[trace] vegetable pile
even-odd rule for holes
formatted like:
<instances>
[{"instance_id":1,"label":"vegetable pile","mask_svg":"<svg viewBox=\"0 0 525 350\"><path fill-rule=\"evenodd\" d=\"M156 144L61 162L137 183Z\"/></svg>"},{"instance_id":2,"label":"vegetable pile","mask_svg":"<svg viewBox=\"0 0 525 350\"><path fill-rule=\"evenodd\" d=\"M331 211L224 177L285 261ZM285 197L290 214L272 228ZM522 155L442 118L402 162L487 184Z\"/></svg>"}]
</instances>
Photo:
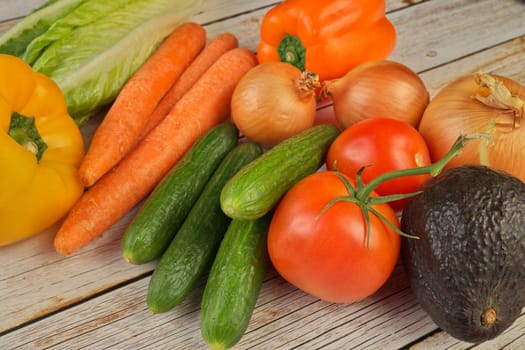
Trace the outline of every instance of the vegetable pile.
<instances>
[{"instance_id":1,"label":"vegetable pile","mask_svg":"<svg viewBox=\"0 0 525 350\"><path fill-rule=\"evenodd\" d=\"M431 100L420 76L402 63L386 60L395 45L395 29L385 16L384 1L287 1L273 7L263 19L257 55L239 46L235 35L225 32L210 39L200 24L185 21L201 3L167 0L120 2L57 0L33 12L0 39L0 69L7 80L0 85L3 128L2 169L14 169L2 177L3 194L0 204L0 220L23 212L20 206L5 205L15 197L41 195L45 200L32 219L17 227L4 227L0 244L9 244L36 233L64 218L54 240L55 251L67 256L88 245L133 208L141 205L120 240L123 259L135 265L158 260L147 291L147 305L153 313L167 312L181 303L209 271L202 299L201 335L212 349L226 349L236 344L247 329L267 269L272 265L283 278L305 292L328 302L351 303L369 297L385 284L404 251L430 243L405 218L401 226L399 218L436 183L432 179L446 169L475 164L507 173L516 188L525 180L522 121L525 103L525 89L511 79L481 72L457 79ZM107 104L111 102L85 154L77 123L81 124ZM25 98L37 87L44 92L28 101L18 102L9 88L15 76L25 82L16 87ZM335 123L318 122L316 112L321 103L333 103ZM49 172L60 172L69 181L59 193ZM524 247L525 232L518 232L507 245ZM332 17L333 10L347 7L352 15ZM510 275L523 273L523 264L514 264ZM66 149L54 154L55 140ZM27 180L32 173L39 173L35 184ZM418 275L423 285L432 278ZM97 35L100 30L114 34L109 36ZM129 18L123 28L118 19ZM41 188L51 188L54 192L45 194ZM18 201L25 209L27 199ZM447 211L439 208L436 217Z\"/></svg>"}]
</instances>

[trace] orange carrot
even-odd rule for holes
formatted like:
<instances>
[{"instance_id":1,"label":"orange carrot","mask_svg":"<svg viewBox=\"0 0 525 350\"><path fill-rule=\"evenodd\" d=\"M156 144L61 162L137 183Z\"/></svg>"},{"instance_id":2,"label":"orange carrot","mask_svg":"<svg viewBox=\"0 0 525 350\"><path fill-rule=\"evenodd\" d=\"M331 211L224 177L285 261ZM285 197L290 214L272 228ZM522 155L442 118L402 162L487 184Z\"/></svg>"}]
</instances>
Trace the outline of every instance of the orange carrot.
<instances>
[{"instance_id":1,"label":"orange carrot","mask_svg":"<svg viewBox=\"0 0 525 350\"><path fill-rule=\"evenodd\" d=\"M88 150L80 166L79 175L85 186L91 186L103 175L120 161L123 157L137 141L148 118L160 100L202 49L206 42L206 33L203 27L193 22L189 22L181 25L173 31L159 47L125 84L94 135Z\"/></svg>"},{"instance_id":2,"label":"orange carrot","mask_svg":"<svg viewBox=\"0 0 525 350\"><path fill-rule=\"evenodd\" d=\"M188 67L180 77L168 91L160 101L155 109L149 117L148 122L143 129L141 139L162 120L176 103L220 56L226 52L238 46L238 40L233 34L227 33L222 33L215 37L205 46L203 50Z\"/></svg>"},{"instance_id":3,"label":"orange carrot","mask_svg":"<svg viewBox=\"0 0 525 350\"><path fill-rule=\"evenodd\" d=\"M84 194L68 213L54 240L55 249L62 254L71 254L100 235L149 194L152 190L201 135L214 126L227 120L230 110L230 101L234 88L245 73L257 64L255 56L251 51L241 48L234 48L220 57L179 101L162 121L149 133L137 145L129 154Z\"/></svg>"}]
</instances>

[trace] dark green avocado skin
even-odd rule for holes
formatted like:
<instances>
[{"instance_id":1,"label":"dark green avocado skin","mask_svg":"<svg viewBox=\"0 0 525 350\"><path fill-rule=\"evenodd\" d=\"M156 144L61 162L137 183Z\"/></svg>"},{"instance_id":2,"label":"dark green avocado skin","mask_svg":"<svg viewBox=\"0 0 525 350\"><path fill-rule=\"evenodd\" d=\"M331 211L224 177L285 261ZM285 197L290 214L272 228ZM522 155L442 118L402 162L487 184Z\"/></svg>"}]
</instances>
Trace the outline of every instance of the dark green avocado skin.
<instances>
[{"instance_id":1,"label":"dark green avocado skin","mask_svg":"<svg viewBox=\"0 0 525 350\"><path fill-rule=\"evenodd\" d=\"M520 314L525 304L525 183L505 173L496 171L483 166L466 165L446 170L423 185L423 192L407 203L401 218L401 228L405 233L420 237L420 239L402 238L402 261L412 290L421 306L439 327L457 339L473 343L478 343L494 338L510 326ZM492 308L497 318L490 324L483 324L482 317L489 315Z\"/></svg>"}]
</instances>

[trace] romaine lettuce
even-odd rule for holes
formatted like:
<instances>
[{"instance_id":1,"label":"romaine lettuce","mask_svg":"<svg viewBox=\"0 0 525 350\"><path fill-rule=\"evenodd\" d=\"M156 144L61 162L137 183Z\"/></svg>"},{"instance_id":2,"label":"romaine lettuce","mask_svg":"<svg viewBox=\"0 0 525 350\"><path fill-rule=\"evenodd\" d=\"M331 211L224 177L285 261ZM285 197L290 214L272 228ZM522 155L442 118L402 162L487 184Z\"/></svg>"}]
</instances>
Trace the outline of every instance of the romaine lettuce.
<instances>
[{"instance_id":1,"label":"romaine lettuce","mask_svg":"<svg viewBox=\"0 0 525 350\"><path fill-rule=\"evenodd\" d=\"M65 36L75 29L79 27L85 26L96 21L122 6L128 4L130 0L114 0L110 1L85 1L73 10L57 20L50 26L46 32L35 38L30 42L22 57L25 61L32 65L46 47Z\"/></svg>"},{"instance_id":2,"label":"romaine lettuce","mask_svg":"<svg viewBox=\"0 0 525 350\"><path fill-rule=\"evenodd\" d=\"M22 57L26 48L32 40L43 33L58 19L64 16L81 4L84 0L50 0L40 7L36 9L18 22L0 37L0 53L8 54Z\"/></svg>"}]
</instances>

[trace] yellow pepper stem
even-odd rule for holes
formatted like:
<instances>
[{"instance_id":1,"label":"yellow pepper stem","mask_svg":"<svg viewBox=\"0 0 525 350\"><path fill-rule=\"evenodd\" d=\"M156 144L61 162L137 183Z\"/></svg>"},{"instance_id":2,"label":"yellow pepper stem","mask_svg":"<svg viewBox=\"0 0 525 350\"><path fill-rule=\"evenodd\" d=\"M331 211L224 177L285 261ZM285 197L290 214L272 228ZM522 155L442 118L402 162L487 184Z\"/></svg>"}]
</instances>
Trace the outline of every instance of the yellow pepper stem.
<instances>
[{"instance_id":1,"label":"yellow pepper stem","mask_svg":"<svg viewBox=\"0 0 525 350\"><path fill-rule=\"evenodd\" d=\"M34 117L27 117L15 112L12 115L8 133L15 141L35 155L38 161L40 160L44 152L47 148L47 144L42 139L36 127Z\"/></svg>"}]
</instances>

